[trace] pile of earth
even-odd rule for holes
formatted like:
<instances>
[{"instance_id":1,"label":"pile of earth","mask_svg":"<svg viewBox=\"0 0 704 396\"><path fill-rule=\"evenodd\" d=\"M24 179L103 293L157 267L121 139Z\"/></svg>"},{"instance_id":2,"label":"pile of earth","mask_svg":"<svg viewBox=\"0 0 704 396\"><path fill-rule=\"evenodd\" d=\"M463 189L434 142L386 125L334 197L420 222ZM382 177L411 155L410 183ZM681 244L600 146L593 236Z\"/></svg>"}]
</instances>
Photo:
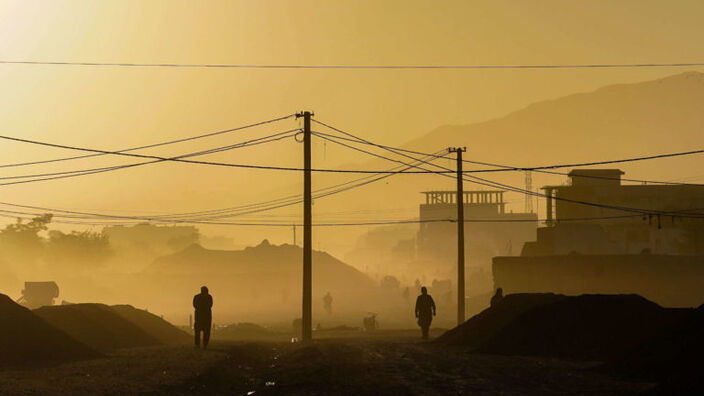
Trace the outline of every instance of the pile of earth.
<instances>
[{"instance_id":1,"label":"pile of earth","mask_svg":"<svg viewBox=\"0 0 704 396\"><path fill-rule=\"evenodd\" d=\"M192 342L191 336L160 317L150 313L148 311L135 308L130 305L112 305L110 309L125 319L157 339L163 344L186 344Z\"/></svg>"},{"instance_id":2,"label":"pile of earth","mask_svg":"<svg viewBox=\"0 0 704 396\"><path fill-rule=\"evenodd\" d=\"M601 369L609 373L635 379L641 379L659 382L659 386L653 392L657 394L704 394L704 340L702 336L704 332L704 304L684 317L684 318L663 330L637 347L603 365Z\"/></svg>"},{"instance_id":3,"label":"pile of earth","mask_svg":"<svg viewBox=\"0 0 704 396\"><path fill-rule=\"evenodd\" d=\"M471 318L461 325L454 328L448 331L438 338L437 342L455 345L464 345L474 349L481 347L484 343L522 314L538 306L551 303L565 298L565 296L550 293L540 294L533 294L524 293L508 295L498 304L484 310Z\"/></svg>"},{"instance_id":4,"label":"pile of earth","mask_svg":"<svg viewBox=\"0 0 704 396\"><path fill-rule=\"evenodd\" d=\"M24 365L42 362L54 362L99 357L99 353L85 345L78 342L62 331L52 326L29 310L17 304L5 295L0 294L0 315L2 326L2 330L0 338L0 366L9 365Z\"/></svg>"},{"instance_id":5,"label":"pile of earth","mask_svg":"<svg viewBox=\"0 0 704 396\"><path fill-rule=\"evenodd\" d=\"M158 336L139 325L146 323L151 330L154 326L152 320L145 320L143 316L126 308L114 309L104 304L90 303L57 306L47 306L34 310L34 313L52 325L65 332L75 339L80 341L93 348L103 351L109 351L120 348L142 347L163 344ZM158 333L164 333L162 328ZM132 319L125 319L126 315Z\"/></svg>"},{"instance_id":6,"label":"pile of earth","mask_svg":"<svg viewBox=\"0 0 704 396\"><path fill-rule=\"evenodd\" d=\"M624 354L686 317L692 310L664 308L637 295L592 295L570 296L550 294L515 294L507 296L494 306L487 309L439 338L437 342L459 345L467 345L477 352L510 355L548 356L589 360L605 361Z\"/></svg>"},{"instance_id":7,"label":"pile of earth","mask_svg":"<svg viewBox=\"0 0 704 396\"><path fill-rule=\"evenodd\" d=\"M254 340L268 338L276 334L270 330L254 323L243 322L241 323L232 324L215 330L213 334L213 338L228 340Z\"/></svg>"}]
</instances>

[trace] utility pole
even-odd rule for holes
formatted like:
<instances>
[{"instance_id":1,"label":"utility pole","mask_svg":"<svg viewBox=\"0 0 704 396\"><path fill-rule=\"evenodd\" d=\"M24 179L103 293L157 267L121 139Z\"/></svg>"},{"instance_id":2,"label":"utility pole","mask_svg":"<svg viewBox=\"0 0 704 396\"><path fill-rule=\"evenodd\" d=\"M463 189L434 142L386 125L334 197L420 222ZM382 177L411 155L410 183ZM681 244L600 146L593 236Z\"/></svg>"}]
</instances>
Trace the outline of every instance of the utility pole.
<instances>
[{"instance_id":1,"label":"utility pole","mask_svg":"<svg viewBox=\"0 0 704 396\"><path fill-rule=\"evenodd\" d=\"M292 227L293 231L293 245L296 246L297 246L296 239L296 227L295 223Z\"/></svg>"},{"instance_id":2,"label":"utility pole","mask_svg":"<svg viewBox=\"0 0 704 396\"><path fill-rule=\"evenodd\" d=\"M524 213L533 213L533 203L532 198L529 194L525 194ZM532 192L532 172L529 170L525 170L525 190Z\"/></svg>"},{"instance_id":3,"label":"utility pole","mask_svg":"<svg viewBox=\"0 0 704 396\"><path fill-rule=\"evenodd\" d=\"M312 163L311 156L311 112L306 111L301 114L297 114L297 118L303 116L304 120L303 142L304 148L304 187L303 240L303 278L302 301L302 340L309 343L312 339L312 195L311 172Z\"/></svg>"},{"instance_id":4,"label":"utility pole","mask_svg":"<svg viewBox=\"0 0 704 396\"><path fill-rule=\"evenodd\" d=\"M464 203L462 159L462 153L466 151L466 147L448 148L448 152L457 154L457 163L456 167L457 179L457 195L456 199L457 209L457 232L458 242L457 249L458 253L457 270L457 299L457 319L458 325L462 324L465 320L465 252L464 223Z\"/></svg>"}]
</instances>

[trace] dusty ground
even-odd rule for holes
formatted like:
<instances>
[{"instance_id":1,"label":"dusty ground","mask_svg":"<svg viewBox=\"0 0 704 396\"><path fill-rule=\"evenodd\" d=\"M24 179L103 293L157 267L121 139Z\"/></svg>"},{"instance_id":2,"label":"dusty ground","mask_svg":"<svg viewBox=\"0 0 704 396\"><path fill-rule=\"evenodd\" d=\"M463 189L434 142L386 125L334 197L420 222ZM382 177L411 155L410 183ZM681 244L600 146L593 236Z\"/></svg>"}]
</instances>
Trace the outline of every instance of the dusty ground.
<instances>
[{"instance_id":1,"label":"dusty ground","mask_svg":"<svg viewBox=\"0 0 704 396\"><path fill-rule=\"evenodd\" d=\"M0 371L0 395L29 394L204 394L253 395L450 395L457 394L496 395L596 394L611 395L634 394L650 388L649 384L619 381L590 370L591 364L557 360L468 354L465 350L420 342L415 332L378 332L373 338L350 333L335 339L331 333L309 345L279 341L261 342L214 342L210 350L204 351L186 347L161 347L123 350L106 358L31 369Z\"/></svg>"}]
</instances>

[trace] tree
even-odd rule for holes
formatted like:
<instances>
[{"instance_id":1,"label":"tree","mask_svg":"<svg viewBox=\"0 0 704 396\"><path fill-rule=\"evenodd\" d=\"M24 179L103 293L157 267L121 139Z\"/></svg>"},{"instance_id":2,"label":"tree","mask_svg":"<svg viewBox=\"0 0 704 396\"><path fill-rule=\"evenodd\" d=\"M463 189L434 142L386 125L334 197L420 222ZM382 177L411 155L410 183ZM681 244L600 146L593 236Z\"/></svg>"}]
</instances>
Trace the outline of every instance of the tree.
<instances>
[{"instance_id":1,"label":"tree","mask_svg":"<svg viewBox=\"0 0 704 396\"><path fill-rule=\"evenodd\" d=\"M62 267L71 266L93 266L101 264L110 257L112 253L107 235L100 233L88 231L64 233L53 229L49 234L46 260L52 262L61 264Z\"/></svg>"},{"instance_id":2,"label":"tree","mask_svg":"<svg viewBox=\"0 0 704 396\"><path fill-rule=\"evenodd\" d=\"M8 224L4 229L0 230L0 249L4 257L8 260L14 262L19 265L35 265L37 260L42 256L44 249L44 240L38 233L47 230L53 216L52 214L45 214L36 217L26 223L19 217L14 224Z\"/></svg>"}]
</instances>

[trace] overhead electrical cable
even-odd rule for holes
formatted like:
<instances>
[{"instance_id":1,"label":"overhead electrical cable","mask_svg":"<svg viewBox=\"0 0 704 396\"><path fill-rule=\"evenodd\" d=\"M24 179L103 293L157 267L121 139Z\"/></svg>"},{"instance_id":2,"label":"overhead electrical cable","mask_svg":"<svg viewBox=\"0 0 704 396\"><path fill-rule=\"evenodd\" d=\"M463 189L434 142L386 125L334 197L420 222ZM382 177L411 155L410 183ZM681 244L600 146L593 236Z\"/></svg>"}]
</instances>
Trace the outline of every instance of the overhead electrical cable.
<instances>
[{"instance_id":1,"label":"overhead electrical cable","mask_svg":"<svg viewBox=\"0 0 704 396\"><path fill-rule=\"evenodd\" d=\"M704 187L704 184L684 183L672 181L662 181L626 178L620 177L616 178L612 177L586 174L574 174L551 171L539 168L521 168L508 165L484 162L473 160L469 160L463 159L463 162L478 165L491 166L508 170L519 171L530 171L547 174L582 178L586 178L608 180L616 180L648 184L674 185L695 186L699 186ZM698 152L692 152L690 153L683 153L684 155L695 154ZM665 157L656 157L659 158L667 158ZM650 159L657 159L655 158L647 158ZM591 165L583 165L585 166L592 166Z\"/></svg>"},{"instance_id":2,"label":"overhead electrical cable","mask_svg":"<svg viewBox=\"0 0 704 396\"><path fill-rule=\"evenodd\" d=\"M439 223L456 223L457 221L453 219L429 219L425 220L413 219L406 220L369 220L354 222L342 222L314 223L313 226L323 227L340 226L358 226L381 225L406 224ZM241 222L220 222L200 221L194 220L192 221L183 221L187 224L213 225L232 226L250 226L281 227L302 226L302 224L286 222L280 223L263 223ZM464 219L464 223L533 223L547 221L545 219L473 219ZM632 218L639 218L642 216L636 215L624 215L620 216L586 217L561 219L560 221L572 222L602 220ZM51 222L70 224L107 226L118 225L134 225L140 223L113 223L87 222L55 220ZM10 213L20 213L32 216L38 216L43 213L9 212ZM0 215L3 217L15 217L17 216ZM0 211L2 213L7 213L7 211ZM26 217L22 219L32 219Z\"/></svg>"},{"instance_id":3,"label":"overhead electrical cable","mask_svg":"<svg viewBox=\"0 0 704 396\"><path fill-rule=\"evenodd\" d=\"M201 139L239 131L280 121L295 117L295 113L267 120L246 125L189 137L177 139L156 143L128 148L115 151L122 153L157 147ZM106 155L109 153L95 153L86 155L60 158L48 160L26 162L0 165L0 168L15 167L41 164L58 162L79 159L95 157Z\"/></svg>"},{"instance_id":4,"label":"overhead electrical cable","mask_svg":"<svg viewBox=\"0 0 704 396\"><path fill-rule=\"evenodd\" d=\"M74 215L89 216L92 218L147 221L170 223L190 223L207 221L217 219L226 218L261 212L292 205L302 202L302 195L291 196L292 200L287 198L282 201L274 200L271 205L256 208L256 204L249 207L255 207L250 210L240 211L235 213L191 212L196 214L209 216L211 217L201 217L196 219L188 218L172 218L161 216L129 216L91 213L89 212L59 209L5 202L0 202L3 205L29 209L39 210L53 213L56 212ZM400 172L395 172L372 177L367 176L359 179L318 190L318 194L314 195L315 200L321 198L336 194L356 188L390 177ZM398 169L401 167L396 167L392 169Z\"/></svg>"},{"instance_id":5,"label":"overhead electrical cable","mask_svg":"<svg viewBox=\"0 0 704 396\"><path fill-rule=\"evenodd\" d=\"M152 217L167 218L174 218L191 217L195 215L206 215L229 214L235 213L236 215L253 213L251 212L242 213L242 210L246 210L266 208L266 210L272 210L269 208L278 208L295 204L302 202L302 194L297 194L273 200L233 207L202 211L155 215ZM319 189L312 191L317 195L313 195L315 199L348 190L338 189L341 187L352 185L356 188L370 183L364 182L370 180L373 182L393 176L396 173L388 173L381 175L369 175L349 181ZM389 171L395 171L401 169L401 166L390 168Z\"/></svg>"},{"instance_id":6,"label":"overhead electrical cable","mask_svg":"<svg viewBox=\"0 0 704 396\"><path fill-rule=\"evenodd\" d=\"M478 173L493 172L516 171L532 171L563 168L573 168L629 162L632 162L686 156L704 153L704 149L697 149L688 151L672 153L668 153L612 160L596 161L580 163L547 165L532 167L516 167L469 160L464 160L464 162L495 167L496 169L489 169L469 170L465 173ZM350 141L356 141L375 146L381 148L419 155L428 155L427 153L379 144L360 138L345 131L315 119L311 121L348 136ZM632 179L632 181L659 183L669 183L667 182L662 182ZM446 155L441 155L439 158L454 159ZM318 131L318 134L324 134ZM336 138L343 139L341 137Z\"/></svg>"},{"instance_id":7,"label":"overhead electrical cable","mask_svg":"<svg viewBox=\"0 0 704 396\"><path fill-rule=\"evenodd\" d=\"M302 193L259 203L227 208L204 211L180 213L179 214L163 215L155 216L161 218L176 218L191 217L194 215L225 215L223 217L232 217L255 213L279 208L296 204L303 202ZM399 170L411 169L409 166L397 166L388 170L393 172L380 175L368 175L360 178L315 190L313 198L317 199L332 195L388 178L394 175Z\"/></svg>"},{"instance_id":8,"label":"overhead electrical cable","mask_svg":"<svg viewBox=\"0 0 704 396\"><path fill-rule=\"evenodd\" d=\"M295 136L292 132L301 131L297 128L260 138L234 144L177 156L172 158L182 158L205 155L217 153L237 148L242 148L249 147L272 142ZM58 172L23 175L7 176L0 177L0 180L31 178L69 174L82 173L97 171L121 169L121 168L162 162L161 160L150 161L132 164L86 169Z\"/></svg>"},{"instance_id":9,"label":"overhead electrical cable","mask_svg":"<svg viewBox=\"0 0 704 396\"><path fill-rule=\"evenodd\" d=\"M598 203L569 199L562 197L548 197L556 200L592 206L621 211L632 212L649 215L665 215L681 217L696 218L702 218L698 214L694 216L690 215L682 215L681 212L656 211L644 209L602 204ZM491 187L505 189L511 191L529 195L538 196L548 198L546 195L526 190L474 176L466 175L465 180L473 183ZM349 133L345 132L333 127L329 127L335 130L358 141L360 143L368 144L383 148L394 153L399 154L391 148L373 143ZM449 168L443 167L439 165L431 163L426 164L442 169L437 174L452 178L448 173ZM416 166L413 168L428 170L424 167ZM405 154L401 154L407 157L417 160L418 159ZM326 136L334 138L331 134Z\"/></svg>"},{"instance_id":10,"label":"overhead electrical cable","mask_svg":"<svg viewBox=\"0 0 704 396\"><path fill-rule=\"evenodd\" d=\"M87 175L129 168L162 162L170 160L174 160L217 153L239 148L249 147L281 140L287 138L293 137L301 130L297 128L281 132L261 138L254 139L244 142L190 153L168 158L122 165L88 169L60 172L37 174L0 177L0 180L17 179L29 179L20 181L0 183L1 186L20 184L61 179Z\"/></svg>"},{"instance_id":11,"label":"overhead electrical cable","mask_svg":"<svg viewBox=\"0 0 704 396\"><path fill-rule=\"evenodd\" d=\"M0 60L0 64L62 66L120 67L141 68L196 68L213 69L217 68L232 69L319 69L364 70L472 70L499 69L604 69L627 68L663 68L702 67L704 63L690 62L650 63L598 63L576 64L522 64L502 65L498 64L470 65L434 65L430 64L422 65L365 65L319 64L315 65L293 64L230 64L216 63L212 64L206 63L146 63L124 62L86 62L76 61L10 60Z\"/></svg>"},{"instance_id":12,"label":"overhead electrical cable","mask_svg":"<svg viewBox=\"0 0 704 396\"><path fill-rule=\"evenodd\" d=\"M245 164L224 163L220 162L192 160L174 157L172 158L153 155L148 155L114 151L103 150L45 142L21 138L0 135L0 139L50 147L80 151L114 155L146 159L151 159L203 165L207 165L238 168L289 171L306 171L303 168ZM381 174L385 173L394 174L404 173L413 174L429 173L426 171L402 171L398 172L379 170L360 170L338 169L326 169L312 168L311 172L332 173L371 174Z\"/></svg>"},{"instance_id":13,"label":"overhead electrical cable","mask_svg":"<svg viewBox=\"0 0 704 396\"><path fill-rule=\"evenodd\" d=\"M463 162L478 165L492 166L499 169L466 170L464 173L479 173L503 171L533 171L541 173L574 177L627 181L648 184L676 185L704 187L704 184L684 183L669 181L661 181L625 178L617 178L595 175L577 174L571 175L567 173L543 170L542 167L532 168L524 167L520 167L463 159ZM319 132L313 133L322 138L331 137L352 142L362 143L389 150L420 155L429 155L426 153L373 143L368 141L351 138L345 138ZM698 154L704 152L703 150L689 152L675 153L658 155L653 157L639 157L635 159L604 161L600 163L590 163L579 165L582 166L589 166L615 162L618 161L628 162L634 160L641 160L665 158L672 156ZM437 157L454 161L454 159L446 155L439 155ZM549 168L559 168L566 167L569 165L550 165ZM373 153L368 153L379 158L388 159ZM355 150L364 152L366 151L349 146L348 147ZM337 144L342 144L338 141Z\"/></svg>"},{"instance_id":14,"label":"overhead electrical cable","mask_svg":"<svg viewBox=\"0 0 704 396\"><path fill-rule=\"evenodd\" d=\"M670 211L656 210L615 205L603 204L579 200L556 196L550 196L540 193L527 190L507 184L497 182L471 175L468 175L466 180L475 183L528 195L576 204L597 207L605 209L638 213L642 215L683 217L684 218L704 218L704 213L683 213L699 209L693 209Z\"/></svg>"}]
</instances>

